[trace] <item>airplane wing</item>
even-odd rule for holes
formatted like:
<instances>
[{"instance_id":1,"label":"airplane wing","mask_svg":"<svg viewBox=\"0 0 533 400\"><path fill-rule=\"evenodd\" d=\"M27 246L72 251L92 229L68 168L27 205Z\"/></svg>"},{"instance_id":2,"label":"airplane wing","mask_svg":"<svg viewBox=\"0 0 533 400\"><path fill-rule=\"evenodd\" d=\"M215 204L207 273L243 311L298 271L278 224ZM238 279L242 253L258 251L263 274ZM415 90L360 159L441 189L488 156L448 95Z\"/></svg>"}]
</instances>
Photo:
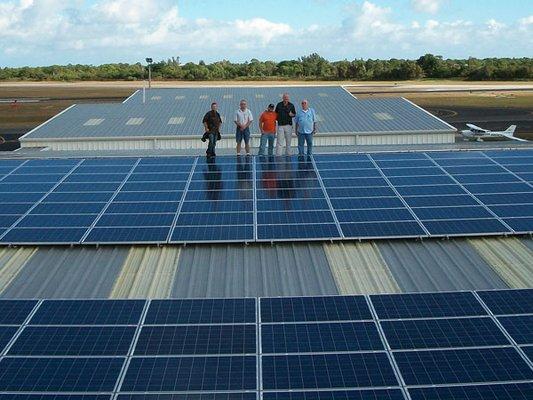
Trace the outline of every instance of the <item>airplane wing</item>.
<instances>
[{"instance_id":1,"label":"airplane wing","mask_svg":"<svg viewBox=\"0 0 533 400\"><path fill-rule=\"evenodd\" d=\"M467 123L466 126L472 129L483 132L488 132L488 130L481 128L473 124Z\"/></svg>"}]
</instances>

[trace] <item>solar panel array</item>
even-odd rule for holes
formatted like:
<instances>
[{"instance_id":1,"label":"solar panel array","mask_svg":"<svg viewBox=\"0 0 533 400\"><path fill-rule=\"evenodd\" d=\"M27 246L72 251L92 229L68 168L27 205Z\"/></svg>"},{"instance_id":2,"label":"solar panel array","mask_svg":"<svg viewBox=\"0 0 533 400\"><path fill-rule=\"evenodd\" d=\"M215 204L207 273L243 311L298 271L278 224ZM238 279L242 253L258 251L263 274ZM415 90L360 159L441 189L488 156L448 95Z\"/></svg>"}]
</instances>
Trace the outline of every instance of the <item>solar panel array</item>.
<instances>
[{"instance_id":1,"label":"solar panel array","mask_svg":"<svg viewBox=\"0 0 533 400\"><path fill-rule=\"evenodd\" d=\"M318 154L312 157L247 157L226 156L207 161L204 157L108 158L86 159L0 159L0 244L151 243L238 242L456 236L533 233L533 150L495 151Z\"/></svg>"},{"instance_id":2,"label":"solar panel array","mask_svg":"<svg viewBox=\"0 0 533 400\"><path fill-rule=\"evenodd\" d=\"M233 137L235 133L235 126L232 121L241 99L247 99L249 107L257 121L269 103L279 103L284 92L289 92L293 103L298 108L301 100L308 99L312 107L316 109L320 123L320 133L393 132L452 132L454 128L402 98L356 99L341 87L329 86L309 87L241 87L154 89L147 91L145 98L146 103L142 103L142 95L139 91L124 103L118 104L83 104L74 106L38 128L24 138L30 139L59 138L164 137L175 136L198 136L203 133L202 120L205 113L209 111L211 102L218 102L220 113L223 119L222 134ZM258 125L256 121L251 128L253 133L259 133Z\"/></svg>"},{"instance_id":3,"label":"solar panel array","mask_svg":"<svg viewBox=\"0 0 533 400\"><path fill-rule=\"evenodd\" d=\"M0 300L0 399L131 399L228 399L444 399L525 400L533 397L533 289L385 295L274 298L141 300Z\"/></svg>"}]
</instances>

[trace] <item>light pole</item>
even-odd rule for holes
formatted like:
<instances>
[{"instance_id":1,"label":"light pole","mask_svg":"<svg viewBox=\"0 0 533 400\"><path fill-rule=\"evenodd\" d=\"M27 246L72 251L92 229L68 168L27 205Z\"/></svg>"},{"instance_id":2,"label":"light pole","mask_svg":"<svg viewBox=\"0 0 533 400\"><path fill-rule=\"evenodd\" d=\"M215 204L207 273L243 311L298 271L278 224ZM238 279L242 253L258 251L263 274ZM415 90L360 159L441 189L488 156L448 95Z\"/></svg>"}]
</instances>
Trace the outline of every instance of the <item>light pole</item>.
<instances>
[{"instance_id":1,"label":"light pole","mask_svg":"<svg viewBox=\"0 0 533 400\"><path fill-rule=\"evenodd\" d=\"M149 89L151 88L151 64L153 63L153 59L151 58L146 58L146 62L148 63L148 73Z\"/></svg>"}]
</instances>

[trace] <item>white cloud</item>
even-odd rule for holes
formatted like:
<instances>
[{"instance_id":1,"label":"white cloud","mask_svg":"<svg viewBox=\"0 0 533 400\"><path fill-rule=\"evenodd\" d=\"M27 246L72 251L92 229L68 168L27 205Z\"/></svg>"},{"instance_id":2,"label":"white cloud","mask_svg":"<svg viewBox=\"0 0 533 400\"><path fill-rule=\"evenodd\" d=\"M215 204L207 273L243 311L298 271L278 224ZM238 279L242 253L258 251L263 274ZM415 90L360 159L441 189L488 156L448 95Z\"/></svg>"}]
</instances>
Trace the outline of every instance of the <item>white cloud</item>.
<instances>
[{"instance_id":1,"label":"white cloud","mask_svg":"<svg viewBox=\"0 0 533 400\"><path fill-rule=\"evenodd\" d=\"M433 14L435 14L439 11L442 1L443 0L411 0L412 5L416 11Z\"/></svg>"},{"instance_id":2,"label":"white cloud","mask_svg":"<svg viewBox=\"0 0 533 400\"><path fill-rule=\"evenodd\" d=\"M533 54L533 15L522 18L513 26L493 18L484 22L463 20L447 21L437 17L406 22L398 20L392 7L383 7L369 0L350 4L341 23L313 21L315 23L297 29L286 23L263 17L220 20L213 18L186 19L180 13L175 0L101 0L91 5L84 0L0 0L0 65L42 65L54 63L100 63L121 61L134 62L149 55L157 60L180 54L182 61L215 60L228 59L239 61L255 58L280 60L317 52L331 59L354 58L415 58L428 52L450 57L487 56L521 56ZM420 2L429 13L437 2Z\"/></svg>"}]
</instances>

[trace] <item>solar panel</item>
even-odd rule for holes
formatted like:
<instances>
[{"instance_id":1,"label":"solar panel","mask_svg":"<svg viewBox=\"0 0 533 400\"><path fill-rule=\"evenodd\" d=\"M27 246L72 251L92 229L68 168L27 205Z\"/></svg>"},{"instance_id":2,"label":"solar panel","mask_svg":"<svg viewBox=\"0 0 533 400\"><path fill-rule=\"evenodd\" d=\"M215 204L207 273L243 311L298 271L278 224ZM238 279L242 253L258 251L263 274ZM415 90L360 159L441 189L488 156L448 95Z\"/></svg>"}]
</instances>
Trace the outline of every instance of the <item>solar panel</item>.
<instances>
[{"instance_id":1,"label":"solar panel","mask_svg":"<svg viewBox=\"0 0 533 400\"><path fill-rule=\"evenodd\" d=\"M403 400L404 397L400 389L378 389L376 390L352 390L346 391L342 390L332 391L315 391L293 392L267 392L263 394L263 399L266 400Z\"/></svg>"},{"instance_id":2,"label":"solar panel","mask_svg":"<svg viewBox=\"0 0 533 400\"><path fill-rule=\"evenodd\" d=\"M5 357L0 360L0 391L53 392L112 392L125 358L27 358Z\"/></svg>"},{"instance_id":3,"label":"solar panel","mask_svg":"<svg viewBox=\"0 0 533 400\"><path fill-rule=\"evenodd\" d=\"M82 356L127 355L135 332L135 327L126 326L86 327L57 326L51 327L41 327L27 326L22 332L8 352L9 355L46 356Z\"/></svg>"},{"instance_id":4,"label":"solar panel","mask_svg":"<svg viewBox=\"0 0 533 400\"><path fill-rule=\"evenodd\" d=\"M262 360L263 388L267 390L288 389L313 389L371 387L372 386L383 387L399 385L386 353L352 353L350 354L293 355L263 356Z\"/></svg>"},{"instance_id":5,"label":"solar panel","mask_svg":"<svg viewBox=\"0 0 533 400\"><path fill-rule=\"evenodd\" d=\"M384 319L419 318L426 318L449 317L487 315L482 306L470 292L452 292L450 293L432 293L410 294L374 295L370 296L372 302L379 318Z\"/></svg>"},{"instance_id":6,"label":"solar panel","mask_svg":"<svg viewBox=\"0 0 533 400\"><path fill-rule=\"evenodd\" d=\"M0 400L111 400L111 395L96 395L82 394L78 395L70 394L0 394Z\"/></svg>"},{"instance_id":7,"label":"solar panel","mask_svg":"<svg viewBox=\"0 0 533 400\"><path fill-rule=\"evenodd\" d=\"M0 326L0 353L3 351L5 347L13 337L19 328L15 326Z\"/></svg>"},{"instance_id":8,"label":"solar panel","mask_svg":"<svg viewBox=\"0 0 533 400\"><path fill-rule=\"evenodd\" d=\"M261 330L262 339L261 341L263 354L274 353L284 354L289 353L341 352L346 351L379 350L383 350L384 348L376 326L373 322L352 322L350 323L276 324L263 324Z\"/></svg>"},{"instance_id":9,"label":"solar panel","mask_svg":"<svg viewBox=\"0 0 533 400\"><path fill-rule=\"evenodd\" d=\"M533 397L533 383L505 383L507 384L487 385L451 386L420 388L415 388L409 389L409 393L412 400L448 399L449 400L527 400Z\"/></svg>"},{"instance_id":10,"label":"solar panel","mask_svg":"<svg viewBox=\"0 0 533 400\"><path fill-rule=\"evenodd\" d=\"M417 152L407 157L402 153L332 154L309 157L245 157L223 156L211 161L201 157L162 157L129 159L109 158L77 160L61 159L29 160L45 163L24 165L0 183L0 201L9 205L0 215L0 244L53 244L233 242L314 240L516 234L533 233L533 186L524 167L533 157L513 156L511 151L493 160L479 151L440 153Z\"/></svg>"},{"instance_id":11,"label":"solar panel","mask_svg":"<svg viewBox=\"0 0 533 400\"><path fill-rule=\"evenodd\" d=\"M40 306L30 321L30 325L132 325L138 323L145 303L145 300L45 300Z\"/></svg>"},{"instance_id":12,"label":"solar panel","mask_svg":"<svg viewBox=\"0 0 533 400\"><path fill-rule=\"evenodd\" d=\"M339 321L364 320L371 320L372 317L364 296L325 296L323 297L294 297L272 298L263 298L260 300L261 318L262 323L274 322Z\"/></svg>"},{"instance_id":13,"label":"solar panel","mask_svg":"<svg viewBox=\"0 0 533 400\"><path fill-rule=\"evenodd\" d=\"M521 316L499 317L498 319L508 333L509 333L516 343L521 344L533 344L533 315L524 315L526 316Z\"/></svg>"},{"instance_id":14,"label":"solar panel","mask_svg":"<svg viewBox=\"0 0 533 400\"><path fill-rule=\"evenodd\" d=\"M136 391L140 392L161 391L197 391L224 390L228 391L255 390L257 385L256 372L256 356L226 356L224 357L170 357L132 358L121 388L122 391Z\"/></svg>"},{"instance_id":15,"label":"solar panel","mask_svg":"<svg viewBox=\"0 0 533 400\"><path fill-rule=\"evenodd\" d=\"M510 345L510 343L504 335L490 318L464 318L425 320L406 320L382 321L381 324L389 344L392 349L412 349L435 348L470 347Z\"/></svg>"},{"instance_id":16,"label":"solar panel","mask_svg":"<svg viewBox=\"0 0 533 400\"><path fill-rule=\"evenodd\" d=\"M250 392L241 393L237 392L233 392L229 393L208 393L196 394L198 393L190 394L128 394L120 395L116 398L119 400L257 400L257 394Z\"/></svg>"},{"instance_id":17,"label":"solar panel","mask_svg":"<svg viewBox=\"0 0 533 400\"><path fill-rule=\"evenodd\" d=\"M214 324L227 323L231 324L248 323L255 323L256 319L255 312L255 298L248 298L246 299L214 299L174 300L155 300L151 301L145 320L145 324Z\"/></svg>"},{"instance_id":18,"label":"solar panel","mask_svg":"<svg viewBox=\"0 0 533 400\"><path fill-rule=\"evenodd\" d=\"M495 315L516 314L533 314L533 289L525 289L521 290L505 290L483 291L477 292L483 301Z\"/></svg>"},{"instance_id":19,"label":"solar panel","mask_svg":"<svg viewBox=\"0 0 533 400\"><path fill-rule=\"evenodd\" d=\"M525 381L533 379L533 371L520 356L514 348L494 348L451 350L428 351L394 352L394 358L407 385L424 385L491 382L498 381Z\"/></svg>"},{"instance_id":20,"label":"solar panel","mask_svg":"<svg viewBox=\"0 0 533 400\"><path fill-rule=\"evenodd\" d=\"M165 355L230 354L256 354L256 325L205 325L203 326L143 326L135 348L135 355Z\"/></svg>"},{"instance_id":21,"label":"solar panel","mask_svg":"<svg viewBox=\"0 0 533 400\"><path fill-rule=\"evenodd\" d=\"M29 315L37 303L37 301L33 300L0 300L0 324L5 325L13 324L14 325L22 324Z\"/></svg>"},{"instance_id":22,"label":"solar panel","mask_svg":"<svg viewBox=\"0 0 533 400\"><path fill-rule=\"evenodd\" d=\"M378 399L400 399L407 389L413 399L483 399L530 398L531 388L523 383L533 381L533 370L527 358L533 357L531 338L531 314L520 314L527 311L527 290L478 291L495 303L490 308L506 314L489 317L473 292L461 292L363 296L321 296L315 297L151 300L147 308L144 300L45 300L39 303L4 300L0 302L11 325L0 325L0 351L9 343L0 358L0 398L27 399L67 399L71 396L103 396L116 395L124 400L196 400L257 399ZM521 351L511 343L501 326L521 347Z\"/></svg>"}]
</instances>

